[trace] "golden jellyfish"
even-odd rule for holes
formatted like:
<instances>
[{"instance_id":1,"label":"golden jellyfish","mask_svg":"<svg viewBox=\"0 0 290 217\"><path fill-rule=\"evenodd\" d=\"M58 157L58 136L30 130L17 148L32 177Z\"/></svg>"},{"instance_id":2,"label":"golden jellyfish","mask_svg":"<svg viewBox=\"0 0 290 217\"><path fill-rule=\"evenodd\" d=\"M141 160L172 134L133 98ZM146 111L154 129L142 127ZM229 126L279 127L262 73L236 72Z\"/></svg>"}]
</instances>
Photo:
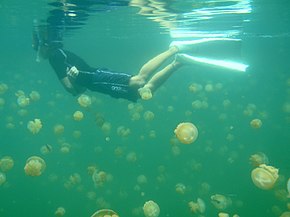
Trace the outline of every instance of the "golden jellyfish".
<instances>
[{"instance_id":1,"label":"golden jellyfish","mask_svg":"<svg viewBox=\"0 0 290 217\"><path fill-rule=\"evenodd\" d=\"M82 179L81 178L80 174L76 173L75 173L71 175L70 174L68 181L70 183L73 185L75 185L80 184Z\"/></svg>"},{"instance_id":2,"label":"golden jellyfish","mask_svg":"<svg viewBox=\"0 0 290 217\"><path fill-rule=\"evenodd\" d=\"M64 207L58 207L55 212L55 216L57 217L61 217L65 215L65 211L66 212Z\"/></svg>"},{"instance_id":3,"label":"golden jellyfish","mask_svg":"<svg viewBox=\"0 0 290 217\"><path fill-rule=\"evenodd\" d=\"M102 126L105 122L105 118L102 114L98 113L96 115L96 119L95 119L97 126L102 127Z\"/></svg>"},{"instance_id":4,"label":"golden jellyfish","mask_svg":"<svg viewBox=\"0 0 290 217\"><path fill-rule=\"evenodd\" d=\"M202 90L203 88L203 86L199 84L196 83L192 83L189 87L189 91L195 93Z\"/></svg>"},{"instance_id":5,"label":"golden jellyfish","mask_svg":"<svg viewBox=\"0 0 290 217\"><path fill-rule=\"evenodd\" d=\"M138 89L138 91L140 95L143 100L148 100L152 98L152 93L150 89L145 87Z\"/></svg>"},{"instance_id":6,"label":"golden jellyfish","mask_svg":"<svg viewBox=\"0 0 290 217\"><path fill-rule=\"evenodd\" d=\"M192 201L191 200L188 204L191 212L194 213L204 213L206 208L204 201L202 199L198 198L196 202Z\"/></svg>"},{"instance_id":7,"label":"golden jellyfish","mask_svg":"<svg viewBox=\"0 0 290 217\"><path fill-rule=\"evenodd\" d=\"M36 91L31 91L31 94L30 92L29 96L32 101L38 101L40 98L40 94Z\"/></svg>"},{"instance_id":8,"label":"golden jellyfish","mask_svg":"<svg viewBox=\"0 0 290 217\"><path fill-rule=\"evenodd\" d=\"M44 145L40 148L40 150L41 154L45 155L51 153L52 151L52 146L48 144Z\"/></svg>"},{"instance_id":9,"label":"golden jellyfish","mask_svg":"<svg viewBox=\"0 0 290 217\"><path fill-rule=\"evenodd\" d=\"M288 211L284 212L279 216L282 217L290 217L290 212L286 212Z\"/></svg>"},{"instance_id":10,"label":"golden jellyfish","mask_svg":"<svg viewBox=\"0 0 290 217\"><path fill-rule=\"evenodd\" d=\"M211 203L215 206L216 209L220 210L224 210L228 208L228 207L232 205L232 200L230 198L220 194L214 194L216 195L212 195L210 199L211 199Z\"/></svg>"},{"instance_id":11,"label":"golden jellyfish","mask_svg":"<svg viewBox=\"0 0 290 217\"><path fill-rule=\"evenodd\" d=\"M0 170L3 172L7 172L13 168L14 164L14 159L13 161L12 157L8 156L6 156L0 159Z\"/></svg>"},{"instance_id":12,"label":"golden jellyfish","mask_svg":"<svg viewBox=\"0 0 290 217\"><path fill-rule=\"evenodd\" d=\"M28 130L32 133L35 134L36 134L41 130L42 126L41 120L39 119L34 119L33 121L29 121L27 125Z\"/></svg>"},{"instance_id":13,"label":"golden jellyfish","mask_svg":"<svg viewBox=\"0 0 290 217\"><path fill-rule=\"evenodd\" d=\"M83 107L87 107L91 105L92 102L91 97L90 97L87 95L83 94L79 96L77 100L78 100L79 105Z\"/></svg>"},{"instance_id":14,"label":"golden jellyfish","mask_svg":"<svg viewBox=\"0 0 290 217\"><path fill-rule=\"evenodd\" d=\"M251 175L252 180L255 185L259 188L264 190L268 190L273 188L279 176L278 173L278 169L272 166L267 166L266 164L262 164L258 167L252 170Z\"/></svg>"},{"instance_id":15,"label":"golden jellyfish","mask_svg":"<svg viewBox=\"0 0 290 217\"><path fill-rule=\"evenodd\" d=\"M97 211L90 217L119 217L119 215L114 211L110 209L102 209Z\"/></svg>"},{"instance_id":16,"label":"golden jellyfish","mask_svg":"<svg viewBox=\"0 0 290 217\"><path fill-rule=\"evenodd\" d=\"M70 152L71 147L72 146L68 143L65 142L61 144L60 151L61 153L66 154Z\"/></svg>"},{"instance_id":17,"label":"golden jellyfish","mask_svg":"<svg viewBox=\"0 0 290 217\"><path fill-rule=\"evenodd\" d=\"M268 164L269 162L268 157L266 156L267 155L261 152L258 152L258 153L251 155L249 159L251 165L255 167L257 167L262 164Z\"/></svg>"},{"instance_id":18,"label":"golden jellyfish","mask_svg":"<svg viewBox=\"0 0 290 217\"><path fill-rule=\"evenodd\" d=\"M146 202L145 203L143 206L143 210L145 217L158 217L160 213L160 209L158 204L151 200L150 200Z\"/></svg>"},{"instance_id":19,"label":"golden jellyfish","mask_svg":"<svg viewBox=\"0 0 290 217\"><path fill-rule=\"evenodd\" d=\"M179 124L174 131L175 134L179 141L184 144L190 144L194 142L197 139L198 135L198 131L195 125L189 122L184 122Z\"/></svg>"},{"instance_id":20,"label":"golden jellyfish","mask_svg":"<svg viewBox=\"0 0 290 217\"><path fill-rule=\"evenodd\" d=\"M75 139L79 139L81 137L82 133L82 132L78 130L74 130L72 134Z\"/></svg>"},{"instance_id":21,"label":"golden jellyfish","mask_svg":"<svg viewBox=\"0 0 290 217\"><path fill-rule=\"evenodd\" d=\"M97 170L93 173L92 178L94 183L96 187L99 187L104 185L104 184L107 180L107 176L106 172L102 171L97 171Z\"/></svg>"},{"instance_id":22,"label":"golden jellyfish","mask_svg":"<svg viewBox=\"0 0 290 217\"><path fill-rule=\"evenodd\" d=\"M139 175L137 178L137 182L139 185L143 185L147 183L148 181L146 176L142 174L143 175Z\"/></svg>"},{"instance_id":23,"label":"golden jellyfish","mask_svg":"<svg viewBox=\"0 0 290 217\"><path fill-rule=\"evenodd\" d=\"M103 132L103 133L108 134L111 132L111 128L112 128L111 124L108 122L104 122L101 128Z\"/></svg>"},{"instance_id":24,"label":"golden jellyfish","mask_svg":"<svg viewBox=\"0 0 290 217\"><path fill-rule=\"evenodd\" d=\"M83 119L84 115L81 111L75 111L73 115L73 119L77 121L81 121Z\"/></svg>"},{"instance_id":25,"label":"golden jellyfish","mask_svg":"<svg viewBox=\"0 0 290 217\"><path fill-rule=\"evenodd\" d=\"M142 115L138 112L131 112L131 120L134 121L140 120L141 116Z\"/></svg>"},{"instance_id":26,"label":"golden jellyfish","mask_svg":"<svg viewBox=\"0 0 290 217\"><path fill-rule=\"evenodd\" d=\"M206 84L204 88L205 91L208 92L213 92L214 91L214 87L213 84Z\"/></svg>"},{"instance_id":27,"label":"golden jellyfish","mask_svg":"<svg viewBox=\"0 0 290 217\"><path fill-rule=\"evenodd\" d=\"M154 130L150 130L148 134L149 138L153 139L156 138L156 131Z\"/></svg>"},{"instance_id":28,"label":"golden jellyfish","mask_svg":"<svg viewBox=\"0 0 290 217\"><path fill-rule=\"evenodd\" d=\"M56 135L60 135L63 134L64 130L64 126L62 124L58 124L54 126L53 130Z\"/></svg>"},{"instance_id":29,"label":"golden jellyfish","mask_svg":"<svg viewBox=\"0 0 290 217\"><path fill-rule=\"evenodd\" d=\"M182 183L177 183L175 187L175 191L179 194L184 194L186 191L186 186Z\"/></svg>"},{"instance_id":30,"label":"golden jellyfish","mask_svg":"<svg viewBox=\"0 0 290 217\"><path fill-rule=\"evenodd\" d=\"M29 105L30 103L30 99L27 97L23 95L22 95L18 97L17 100L17 104L21 107L25 107Z\"/></svg>"},{"instance_id":31,"label":"golden jellyfish","mask_svg":"<svg viewBox=\"0 0 290 217\"><path fill-rule=\"evenodd\" d=\"M8 85L4 83L0 83L0 94L4 94L8 89Z\"/></svg>"},{"instance_id":32,"label":"golden jellyfish","mask_svg":"<svg viewBox=\"0 0 290 217\"><path fill-rule=\"evenodd\" d=\"M0 186L4 184L6 181L6 175L4 173L0 172Z\"/></svg>"},{"instance_id":33,"label":"golden jellyfish","mask_svg":"<svg viewBox=\"0 0 290 217\"><path fill-rule=\"evenodd\" d=\"M124 126L119 126L117 129L117 134L122 137L126 137L130 135L129 134L131 133L131 130L128 128Z\"/></svg>"},{"instance_id":34,"label":"golden jellyfish","mask_svg":"<svg viewBox=\"0 0 290 217\"><path fill-rule=\"evenodd\" d=\"M17 114L22 117L26 116L28 113L29 112L25 109L21 109L17 111Z\"/></svg>"},{"instance_id":35,"label":"golden jellyfish","mask_svg":"<svg viewBox=\"0 0 290 217\"><path fill-rule=\"evenodd\" d=\"M95 200L97 195L96 192L92 191L90 191L86 193L86 197L90 200Z\"/></svg>"},{"instance_id":36,"label":"golden jellyfish","mask_svg":"<svg viewBox=\"0 0 290 217\"><path fill-rule=\"evenodd\" d=\"M129 152L126 156L126 160L131 163L133 163L137 161L137 154L134 152Z\"/></svg>"},{"instance_id":37,"label":"golden jellyfish","mask_svg":"<svg viewBox=\"0 0 290 217\"><path fill-rule=\"evenodd\" d=\"M227 213L222 212L218 213L218 217L229 217L231 216Z\"/></svg>"},{"instance_id":38,"label":"golden jellyfish","mask_svg":"<svg viewBox=\"0 0 290 217\"><path fill-rule=\"evenodd\" d=\"M262 124L262 121L259 119L253 119L252 121L251 119L250 125L252 128L257 129L261 128Z\"/></svg>"},{"instance_id":39,"label":"golden jellyfish","mask_svg":"<svg viewBox=\"0 0 290 217\"><path fill-rule=\"evenodd\" d=\"M29 158L28 158L26 162L26 164L24 168L26 175L31 176L40 176L44 171L46 167L46 165L45 161L41 158L37 156L33 156Z\"/></svg>"},{"instance_id":40,"label":"golden jellyfish","mask_svg":"<svg viewBox=\"0 0 290 217\"><path fill-rule=\"evenodd\" d=\"M153 120L154 118L154 113L151 111L145 111L143 115L144 120L149 121Z\"/></svg>"}]
</instances>

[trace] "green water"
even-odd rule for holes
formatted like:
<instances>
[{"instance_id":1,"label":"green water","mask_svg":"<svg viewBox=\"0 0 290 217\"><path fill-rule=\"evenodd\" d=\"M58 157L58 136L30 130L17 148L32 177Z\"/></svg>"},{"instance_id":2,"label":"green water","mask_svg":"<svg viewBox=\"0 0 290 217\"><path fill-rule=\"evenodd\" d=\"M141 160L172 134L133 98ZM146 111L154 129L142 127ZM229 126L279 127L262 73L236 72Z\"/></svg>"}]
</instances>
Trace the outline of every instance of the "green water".
<instances>
[{"instance_id":1,"label":"green water","mask_svg":"<svg viewBox=\"0 0 290 217\"><path fill-rule=\"evenodd\" d=\"M5 173L7 180L0 187L0 217L20 217L53 216L58 207L65 207L65 216L78 217L90 216L99 209L111 208L121 216L144 216L142 206L148 200L154 200L160 206L160 216L198 216L215 217L220 211L211 204L211 195L221 194L232 199L232 205L222 212L247 217L267 217L278 216L287 209L286 185L290 172L290 61L289 12L290 4L286 1L251 1L252 12L241 15L233 27L223 16L204 23L184 18L185 22L178 23L178 28L197 31L226 31L230 26L239 32L237 38L243 38L242 50L244 59L250 66L248 72L240 73L204 66L186 66L177 71L154 95L151 100L134 103L124 100L118 100L95 92L86 92L92 99L92 104L85 108L79 105L77 99L65 92L47 61L35 62L35 53L31 48L31 35L33 19L46 17L50 8L45 1L32 2L1 1L0 6L1 42L0 85L6 84L8 88L0 97L2 104L0 108L0 157L11 156L14 161L14 167ZM92 14L81 28L73 31L64 38L65 48L78 54L91 65L104 67L123 72L136 73L147 60L166 49L172 40L169 33L170 29L150 16L138 13L139 7L125 6L109 11ZM249 162L250 155L264 152L269 157L269 165L279 168L279 178L273 189L267 191L256 188L251 179L252 166ZM180 122L193 122L199 130L198 138L193 144L185 145L178 142L174 135L174 129ZM186 12L211 5L211 2L191 1L170 1L168 8L172 22ZM43 158L46 163L46 170L38 177L27 176L24 171L26 160L33 155ZM18 106L16 93L21 89L27 97L35 90L40 94L40 99L24 107ZM96 186L87 168L92 166L108 175L102 186ZM207 207L203 214L191 214L188 202L203 199ZM38 134L32 134L27 128L27 122L39 118L43 125ZM249 122L257 117L263 121L260 129L253 129ZM96 116L101 116L110 129L106 131L96 123ZM77 109L85 114L83 120L75 121L72 115ZM197 110L191 104L198 99L207 105ZM195 83L204 87L199 92L192 92L188 88ZM128 136L117 134L119 126L131 130ZM183 195L175 191L178 182L187 187ZM64 133L56 134L53 128L59 124L64 125ZM48 144L52 147L51 153L43 154L40 148ZM153 120L145 120L143 116L148 110L154 113ZM148 182L139 184L137 179L140 174L146 176ZM68 153L61 152L64 143L69 144L70 149ZM82 180L73 182L71 177L76 173ZM213 91L206 90L213 85Z\"/></svg>"}]
</instances>

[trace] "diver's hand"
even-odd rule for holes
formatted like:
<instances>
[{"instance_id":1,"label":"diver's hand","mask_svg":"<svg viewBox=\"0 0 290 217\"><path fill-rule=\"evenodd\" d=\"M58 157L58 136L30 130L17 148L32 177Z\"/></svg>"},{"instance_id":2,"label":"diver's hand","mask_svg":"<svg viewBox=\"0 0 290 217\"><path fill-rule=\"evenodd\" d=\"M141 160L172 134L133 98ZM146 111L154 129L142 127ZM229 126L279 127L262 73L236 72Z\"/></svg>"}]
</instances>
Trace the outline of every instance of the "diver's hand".
<instances>
[{"instance_id":1,"label":"diver's hand","mask_svg":"<svg viewBox=\"0 0 290 217\"><path fill-rule=\"evenodd\" d=\"M67 71L67 75L73 78L76 78L78 75L79 74L79 70L74 66L72 67Z\"/></svg>"}]
</instances>

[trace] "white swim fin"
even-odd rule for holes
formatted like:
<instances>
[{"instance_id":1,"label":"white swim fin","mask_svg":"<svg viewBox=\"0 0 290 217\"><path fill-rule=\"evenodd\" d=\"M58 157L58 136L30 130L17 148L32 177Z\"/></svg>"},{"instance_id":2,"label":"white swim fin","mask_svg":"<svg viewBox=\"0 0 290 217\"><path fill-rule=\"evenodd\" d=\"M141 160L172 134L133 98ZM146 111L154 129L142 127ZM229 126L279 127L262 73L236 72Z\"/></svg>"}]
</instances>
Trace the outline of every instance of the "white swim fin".
<instances>
[{"instance_id":1,"label":"white swim fin","mask_svg":"<svg viewBox=\"0 0 290 217\"><path fill-rule=\"evenodd\" d=\"M198 57L185 54L177 54L176 56L176 60L182 63L187 64L195 64L210 65L216 67L224 68L227 69L241 72L245 72L248 67L249 66L243 63L227 60L221 60L213 59L202 57Z\"/></svg>"}]
</instances>

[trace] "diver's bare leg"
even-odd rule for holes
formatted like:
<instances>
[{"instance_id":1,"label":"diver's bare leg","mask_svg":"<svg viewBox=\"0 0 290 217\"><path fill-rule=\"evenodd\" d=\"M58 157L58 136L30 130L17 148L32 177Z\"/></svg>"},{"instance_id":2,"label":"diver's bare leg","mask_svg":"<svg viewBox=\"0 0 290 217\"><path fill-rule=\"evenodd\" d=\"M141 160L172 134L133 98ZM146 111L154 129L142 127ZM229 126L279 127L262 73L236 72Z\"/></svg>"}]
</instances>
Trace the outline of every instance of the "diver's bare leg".
<instances>
[{"instance_id":1,"label":"diver's bare leg","mask_svg":"<svg viewBox=\"0 0 290 217\"><path fill-rule=\"evenodd\" d=\"M146 81L154 72L158 68L169 58L176 54L178 52L178 48L174 46L172 47L171 47L166 51L158 55L144 64L137 75Z\"/></svg>"},{"instance_id":2,"label":"diver's bare leg","mask_svg":"<svg viewBox=\"0 0 290 217\"><path fill-rule=\"evenodd\" d=\"M156 73L143 87L138 90L140 95L142 99L147 100L151 98L152 98L152 93L158 89L172 74L174 72L179 68L181 67L181 63L178 62L174 60L171 64L168 65L164 68Z\"/></svg>"}]
</instances>

